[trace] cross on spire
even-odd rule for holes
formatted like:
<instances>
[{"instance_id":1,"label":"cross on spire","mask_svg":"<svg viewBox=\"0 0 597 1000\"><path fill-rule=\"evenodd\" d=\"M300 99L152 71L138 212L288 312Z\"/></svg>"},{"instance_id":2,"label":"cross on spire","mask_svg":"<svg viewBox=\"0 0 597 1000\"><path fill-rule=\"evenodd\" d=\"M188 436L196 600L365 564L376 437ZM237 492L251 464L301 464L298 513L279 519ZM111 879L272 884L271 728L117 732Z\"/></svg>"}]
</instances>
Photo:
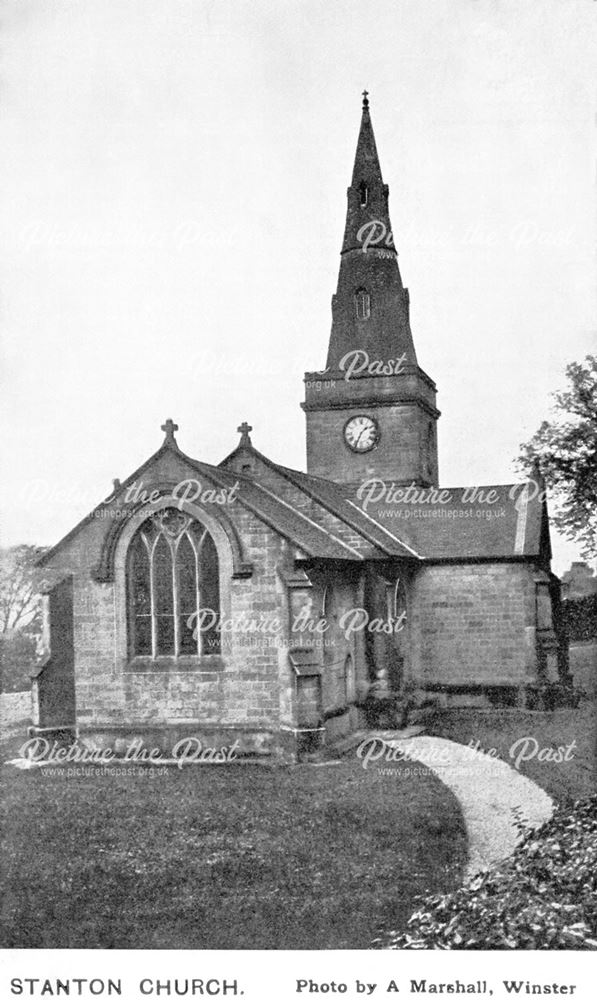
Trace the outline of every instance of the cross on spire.
<instances>
[{"instance_id":1,"label":"cross on spire","mask_svg":"<svg viewBox=\"0 0 597 1000\"><path fill-rule=\"evenodd\" d=\"M239 446L246 445L251 446L251 440L249 435L253 428L245 421L237 428L237 432L241 434L241 440Z\"/></svg>"},{"instance_id":2,"label":"cross on spire","mask_svg":"<svg viewBox=\"0 0 597 1000\"><path fill-rule=\"evenodd\" d=\"M169 443L176 444L174 433L179 429L178 425L173 422L169 417L162 426L161 424L161 429L165 434L165 443Z\"/></svg>"},{"instance_id":3,"label":"cross on spire","mask_svg":"<svg viewBox=\"0 0 597 1000\"><path fill-rule=\"evenodd\" d=\"M368 97L368 93L369 93L366 89L362 92L363 102L363 108L368 108L369 104Z\"/></svg>"}]
</instances>

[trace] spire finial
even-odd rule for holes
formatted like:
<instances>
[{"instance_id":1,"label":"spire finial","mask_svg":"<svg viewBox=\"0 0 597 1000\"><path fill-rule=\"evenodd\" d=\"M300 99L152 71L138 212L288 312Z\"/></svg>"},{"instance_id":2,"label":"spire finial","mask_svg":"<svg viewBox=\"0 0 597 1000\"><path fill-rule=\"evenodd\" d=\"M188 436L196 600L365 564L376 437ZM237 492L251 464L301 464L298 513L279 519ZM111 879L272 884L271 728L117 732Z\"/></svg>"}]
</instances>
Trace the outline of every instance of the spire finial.
<instances>
[{"instance_id":1,"label":"spire finial","mask_svg":"<svg viewBox=\"0 0 597 1000\"><path fill-rule=\"evenodd\" d=\"M237 432L241 434L241 440L238 446L253 446L249 435L253 428L245 421L237 428Z\"/></svg>"},{"instance_id":2,"label":"spire finial","mask_svg":"<svg viewBox=\"0 0 597 1000\"><path fill-rule=\"evenodd\" d=\"M364 110L365 109L369 107L368 93L370 93L365 89L362 93L363 100L362 105Z\"/></svg>"},{"instance_id":3,"label":"spire finial","mask_svg":"<svg viewBox=\"0 0 597 1000\"><path fill-rule=\"evenodd\" d=\"M161 424L161 429L165 434L165 439L164 443L167 443L177 445L173 434L179 429L178 425L173 422L171 418L168 418L162 426Z\"/></svg>"}]
</instances>

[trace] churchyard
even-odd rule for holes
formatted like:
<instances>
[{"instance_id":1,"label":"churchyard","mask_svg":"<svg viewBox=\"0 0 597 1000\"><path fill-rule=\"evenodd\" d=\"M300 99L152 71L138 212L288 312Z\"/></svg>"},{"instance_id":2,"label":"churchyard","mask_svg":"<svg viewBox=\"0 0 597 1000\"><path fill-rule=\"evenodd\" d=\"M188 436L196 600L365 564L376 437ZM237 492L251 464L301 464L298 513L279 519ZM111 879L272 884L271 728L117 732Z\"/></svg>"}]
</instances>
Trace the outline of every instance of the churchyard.
<instances>
[{"instance_id":1,"label":"churchyard","mask_svg":"<svg viewBox=\"0 0 597 1000\"><path fill-rule=\"evenodd\" d=\"M340 762L279 768L239 763L180 767L114 766L69 775L67 767L1 768L3 845L0 860L3 889L0 935L4 947L179 948L364 948L399 939L422 896L455 891L462 882L467 859L466 831L457 798L427 767L380 761L363 768L353 748ZM545 712L456 710L438 713L428 732L488 752L515 766L561 804L595 793L595 690L586 690L578 708ZM595 645L572 649L573 669L582 665L585 679L593 676ZM2 744L2 761L15 758L26 736L22 722ZM548 746L569 748L558 763L540 751Z\"/></svg>"},{"instance_id":2,"label":"churchyard","mask_svg":"<svg viewBox=\"0 0 597 1000\"><path fill-rule=\"evenodd\" d=\"M432 773L387 776L374 766L364 770L354 755L338 764L273 769L255 765L193 765L160 769L115 767L100 776L70 776L54 767L26 770L2 766L2 879L4 886L0 931L3 947L174 948L363 948L386 926L404 927L420 893L457 887L466 861L466 838L458 802ZM20 740L5 744L5 758L16 756Z\"/></svg>"}]
</instances>

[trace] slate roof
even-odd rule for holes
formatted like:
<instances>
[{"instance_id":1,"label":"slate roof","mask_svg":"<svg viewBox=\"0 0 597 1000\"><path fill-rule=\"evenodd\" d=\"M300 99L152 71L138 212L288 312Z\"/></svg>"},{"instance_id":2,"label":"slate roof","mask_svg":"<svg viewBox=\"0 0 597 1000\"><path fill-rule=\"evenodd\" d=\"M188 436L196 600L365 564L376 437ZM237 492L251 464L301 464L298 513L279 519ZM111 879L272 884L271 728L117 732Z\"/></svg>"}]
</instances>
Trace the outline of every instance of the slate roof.
<instances>
[{"instance_id":1,"label":"slate roof","mask_svg":"<svg viewBox=\"0 0 597 1000\"><path fill-rule=\"evenodd\" d=\"M393 502L381 500L368 503L360 484L340 484L279 465L260 453L250 443L238 447L221 465L228 465L238 452L244 450L276 472L312 500L311 517L318 507L331 512L337 520L370 541L378 552L377 559L397 557L430 560L486 559L538 556L550 544L546 504L541 498L545 485L540 477L533 482L528 503L524 502L523 483L493 485L477 487L436 487L434 492L420 487L405 500L393 501L398 489L392 481L376 480L378 496L384 496Z\"/></svg>"},{"instance_id":2,"label":"slate roof","mask_svg":"<svg viewBox=\"0 0 597 1000\"><path fill-rule=\"evenodd\" d=\"M202 482L228 488L239 484L235 495L238 502L309 557L352 561L402 559L417 561L536 557L549 543L546 506L537 499L525 504L516 501L521 484L498 485L481 488L485 498L493 490L492 503L471 501L464 488L441 488L444 502L424 502L425 489L414 501L387 502L383 499L368 502L357 484L340 484L279 465L257 451L249 441L242 444L218 466L200 462L184 454L173 440L167 439L159 450L120 485L109 500L112 505L122 503L128 487L136 481L169 449L184 463L201 476ZM38 561L40 566L48 564L56 552L89 523L89 518L108 504L103 501ZM256 460L256 471L249 476L232 468L234 458L242 451ZM378 481L378 493L390 497L392 484ZM259 463L268 469L268 483L260 480Z\"/></svg>"},{"instance_id":3,"label":"slate roof","mask_svg":"<svg viewBox=\"0 0 597 1000\"><path fill-rule=\"evenodd\" d=\"M525 503L521 493L522 483L485 486L480 488L484 497L491 497L491 503L470 499L471 487L442 488L442 493L449 498L445 503L378 502L366 506L368 514L407 544L415 548L423 559L499 558L517 556L537 556L546 540L547 516L545 504L537 499L530 499ZM365 500L356 500L362 506Z\"/></svg>"},{"instance_id":4,"label":"slate roof","mask_svg":"<svg viewBox=\"0 0 597 1000\"><path fill-rule=\"evenodd\" d=\"M374 537L379 547L396 556L413 555L425 560L527 556L536 556L540 553L543 533L547 530L545 505L535 498L525 504L521 494L522 484L502 484L480 487L483 496L492 502L470 500L471 487L441 488L444 503L414 502L381 502L367 504L364 498L358 498L358 486L342 485L285 469L283 471L333 509L357 529ZM388 490L393 484L385 484Z\"/></svg>"}]
</instances>

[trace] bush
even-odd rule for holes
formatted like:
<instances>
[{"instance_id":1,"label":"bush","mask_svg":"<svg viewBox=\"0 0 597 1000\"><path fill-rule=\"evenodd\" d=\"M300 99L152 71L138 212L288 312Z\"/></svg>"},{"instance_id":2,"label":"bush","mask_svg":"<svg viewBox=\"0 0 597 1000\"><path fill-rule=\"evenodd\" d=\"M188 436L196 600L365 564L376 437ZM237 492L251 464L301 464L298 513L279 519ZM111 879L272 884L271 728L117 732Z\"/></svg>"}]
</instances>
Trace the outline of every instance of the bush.
<instances>
[{"instance_id":1,"label":"bush","mask_svg":"<svg viewBox=\"0 0 597 1000\"><path fill-rule=\"evenodd\" d=\"M475 876L455 893L426 897L422 907L411 916L405 934L390 933L374 942L374 946L395 949L597 949L597 794L565 808L559 806L550 821L539 829L527 832L513 856L493 870Z\"/></svg>"},{"instance_id":2,"label":"bush","mask_svg":"<svg viewBox=\"0 0 597 1000\"><path fill-rule=\"evenodd\" d=\"M571 642L589 641L597 637L597 593L583 597L564 601L563 606L568 637Z\"/></svg>"},{"instance_id":3,"label":"bush","mask_svg":"<svg viewBox=\"0 0 597 1000\"><path fill-rule=\"evenodd\" d=\"M29 690L31 683L31 674L35 671L37 660L36 648L37 644L34 637L19 630L10 630L0 634L0 691L8 693Z\"/></svg>"}]
</instances>

